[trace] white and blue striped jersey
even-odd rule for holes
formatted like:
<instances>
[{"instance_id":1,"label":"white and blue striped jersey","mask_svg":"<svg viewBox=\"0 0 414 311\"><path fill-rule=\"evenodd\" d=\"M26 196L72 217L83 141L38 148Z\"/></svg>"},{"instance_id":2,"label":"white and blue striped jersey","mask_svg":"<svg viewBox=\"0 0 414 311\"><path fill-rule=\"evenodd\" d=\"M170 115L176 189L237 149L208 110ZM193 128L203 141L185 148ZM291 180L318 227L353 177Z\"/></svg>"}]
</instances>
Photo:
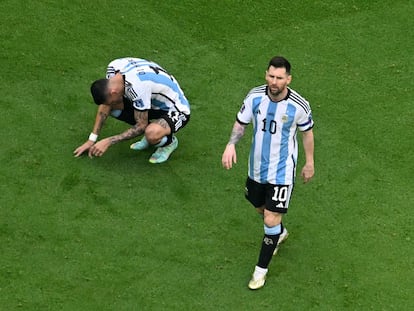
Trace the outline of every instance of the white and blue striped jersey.
<instances>
[{"instance_id":1,"label":"white and blue striped jersey","mask_svg":"<svg viewBox=\"0 0 414 311\"><path fill-rule=\"evenodd\" d=\"M298 153L297 130L302 131L310 130L314 125L312 117L310 105L305 99L292 89L288 88L288 94L284 100L277 102L272 102L267 93L267 85L263 85L252 89L246 97L240 110L237 115L237 121L242 124L246 125L252 123L253 127L253 137L249 157L248 176L256 182L264 184L268 183L282 185L289 185L294 183Z\"/></svg>"},{"instance_id":2,"label":"white and blue striped jersey","mask_svg":"<svg viewBox=\"0 0 414 311\"><path fill-rule=\"evenodd\" d=\"M125 82L125 96L131 100L135 109L140 110L146 110L150 109L168 111L178 111L188 115L190 114L190 106L188 101L175 78L171 75L159 65L153 62L144 59L136 58L120 58L109 63L106 75L108 79L115 75L118 72L124 76Z\"/></svg>"}]
</instances>

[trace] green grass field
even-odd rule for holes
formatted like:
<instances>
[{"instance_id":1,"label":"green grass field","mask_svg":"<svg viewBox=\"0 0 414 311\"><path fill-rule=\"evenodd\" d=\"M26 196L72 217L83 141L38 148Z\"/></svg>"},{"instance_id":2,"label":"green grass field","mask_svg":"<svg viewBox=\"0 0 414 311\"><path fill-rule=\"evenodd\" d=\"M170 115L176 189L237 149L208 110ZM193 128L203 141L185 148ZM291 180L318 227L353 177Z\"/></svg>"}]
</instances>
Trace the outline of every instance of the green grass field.
<instances>
[{"instance_id":1,"label":"green grass field","mask_svg":"<svg viewBox=\"0 0 414 311\"><path fill-rule=\"evenodd\" d=\"M408 0L384 1L267 1L263 0L159 1L1 0L0 57L1 150L0 155L0 310L380 310L414 310L414 278L413 155L414 42L412 38L414 3ZM258 291L248 291L247 284L256 262L263 232L261 220L243 196L250 134L238 145L238 164L229 172L221 168L221 155L228 140L235 115L244 97L251 88L264 82L264 74L269 58L279 54L286 56L293 65L293 87L310 101L315 121L316 175L312 183L305 185L298 181L288 214L284 221L290 232L289 239L271 264L266 286ZM131 151L127 142L112 146L102 158L74 158L71 152L89 136L97 110L89 94L89 83L103 76L109 61L122 56L142 57L156 61L176 76L192 105L192 120L178 135L180 146L167 163L156 166L147 162L152 151L138 153ZM109 119L101 137L124 131L128 126Z\"/></svg>"}]
</instances>

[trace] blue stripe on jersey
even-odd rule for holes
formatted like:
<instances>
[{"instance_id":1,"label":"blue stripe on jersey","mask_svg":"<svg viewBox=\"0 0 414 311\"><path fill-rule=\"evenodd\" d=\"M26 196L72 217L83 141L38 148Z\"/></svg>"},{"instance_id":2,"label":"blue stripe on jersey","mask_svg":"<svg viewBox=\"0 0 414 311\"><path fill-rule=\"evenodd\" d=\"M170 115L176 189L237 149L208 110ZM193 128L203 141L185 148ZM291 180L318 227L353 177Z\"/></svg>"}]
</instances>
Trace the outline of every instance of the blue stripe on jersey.
<instances>
[{"instance_id":1,"label":"blue stripe on jersey","mask_svg":"<svg viewBox=\"0 0 414 311\"><path fill-rule=\"evenodd\" d=\"M165 103L155 99L151 99L152 106L153 105L157 107L161 110L168 111L169 109L169 108Z\"/></svg>"},{"instance_id":2,"label":"blue stripe on jersey","mask_svg":"<svg viewBox=\"0 0 414 311\"><path fill-rule=\"evenodd\" d=\"M253 139L251 146L249 159L250 161L249 165L250 169L249 176L254 176L254 163L255 157L254 155L256 143L255 139ZM257 97L252 100L252 114L254 115L260 112L258 108L261 102L262 97L260 96L261 97ZM252 117L254 127L253 128L253 137L256 137L256 134L258 130L259 125L254 122L256 122L256 118Z\"/></svg>"},{"instance_id":3,"label":"blue stripe on jersey","mask_svg":"<svg viewBox=\"0 0 414 311\"><path fill-rule=\"evenodd\" d=\"M263 135L262 144L261 156L262 162L260 168L260 178L261 182L265 183L268 180L269 164L271 160L270 157L271 157L270 150L271 150L272 140L273 134L266 127L266 129ZM270 124L270 119L274 119L274 117L276 113L277 104L270 102L266 113L267 124Z\"/></svg>"},{"instance_id":4,"label":"blue stripe on jersey","mask_svg":"<svg viewBox=\"0 0 414 311\"><path fill-rule=\"evenodd\" d=\"M285 184L286 174L286 164L289 152L289 143L290 131L294 118L296 111L295 105L289 104L287 106L286 112L289 121L283 124L281 136L280 149L279 160L276 172L276 184Z\"/></svg>"},{"instance_id":5,"label":"blue stripe on jersey","mask_svg":"<svg viewBox=\"0 0 414 311\"><path fill-rule=\"evenodd\" d=\"M151 63L147 63L147 62L140 64L139 64L136 62L132 63L130 62L122 69L121 73L124 74L128 73L129 71L136 70L138 68L143 67L147 67L151 65Z\"/></svg>"},{"instance_id":6,"label":"blue stripe on jersey","mask_svg":"<svg viewBox=\"0 0 414 311\"><path fill-rule=\"evenodd\" d=\"M180 103L188 107L189 107L189 104L183 93L179 87L171 78L166 76L162 74L150 73L151 72L146 72L143 74L137 74L137 77L142 81L152 81L152 82L161 84L166 86L173 90L173 91L179 95Z\"/></svg>"},{"instance_id":7,"label":"blue stripe on jersey","mask_svg":"<svg viewBox=\"0 0 414 311\"><path fill-rule=\"evenodd\" d=\"M260 97L257 97L252 100L252 114L254 115L260 113L259 108L258 108L260 105L262 99L261 95Z\"/></svg>"}]
</instances>

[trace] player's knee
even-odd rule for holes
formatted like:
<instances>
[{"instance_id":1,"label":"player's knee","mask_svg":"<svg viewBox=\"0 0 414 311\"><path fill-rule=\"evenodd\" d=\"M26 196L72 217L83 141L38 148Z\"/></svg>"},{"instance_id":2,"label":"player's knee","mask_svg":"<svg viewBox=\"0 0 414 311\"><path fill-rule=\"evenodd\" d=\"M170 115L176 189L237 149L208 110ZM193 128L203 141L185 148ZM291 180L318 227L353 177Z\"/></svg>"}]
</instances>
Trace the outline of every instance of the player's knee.
<instances>
[{"instance_id":1,"label":"player's knee","mask_svg":"<svg viewBox=\"0 0 414 311\"><path fill-rule=\"evenodd\" d=\"M266 212L264 214L264 224L269 227L274 227L282 223L282 215L278 213L270 212L272 213Z\"/></svg>"},{"instance_id":2,"label":"player's knee","mask_svg":"<svg viewBox=\"0 0 414 311\"><path fill-rule=\"evenodd\" d=\"M153 127L148 126L145 131L145 136L149 144L153 145L157 144L162 137L159 133L159 132L152 128Z\"/></svg>"},{"instance_id":3,"label":"player's knee","mask_svg":"<svg viewBox=\"0 0 414 311\"><path fill-rule=\"evenodd\" d=\"M168 131L160 126L156 124L152 124L152 123L148 125L145 130L145 136L148 142L153 145L158 144L162 138L168 134Z\"/></svg>"}]
</instances>

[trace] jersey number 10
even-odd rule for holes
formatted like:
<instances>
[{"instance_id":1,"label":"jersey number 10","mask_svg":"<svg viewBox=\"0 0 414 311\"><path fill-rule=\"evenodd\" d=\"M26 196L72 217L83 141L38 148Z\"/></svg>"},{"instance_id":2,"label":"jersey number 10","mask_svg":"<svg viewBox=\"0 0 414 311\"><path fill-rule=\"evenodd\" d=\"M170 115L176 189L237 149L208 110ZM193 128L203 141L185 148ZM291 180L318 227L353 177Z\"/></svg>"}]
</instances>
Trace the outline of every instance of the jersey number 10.
<instances>
[{"instance_id":1,"label":"jersey number 10","mask_svg":"<svg viewBox=\"0 0 414 311\"><path fill-rule=\"evenodd\" d=\"M272 198L273 201L280 202L286 202L286 201L288 197L288 190L289 186L288 185L284 185L280 186L278 185L274 187L274 194Z\"/></svg>"},{"instance_id":2,"label":"jersey number 10","mask_svg":"<svg viewBox=\"0 0 414 311\"><path fill-rule=\"evenodd\" d=\"M266 118L262 120L263 125L262 130L264 132L266 132L268 130L271 134L275 134L277 129L277 122L273 120L272 119L269 123Z\"/></svg>"}]
</instances>

